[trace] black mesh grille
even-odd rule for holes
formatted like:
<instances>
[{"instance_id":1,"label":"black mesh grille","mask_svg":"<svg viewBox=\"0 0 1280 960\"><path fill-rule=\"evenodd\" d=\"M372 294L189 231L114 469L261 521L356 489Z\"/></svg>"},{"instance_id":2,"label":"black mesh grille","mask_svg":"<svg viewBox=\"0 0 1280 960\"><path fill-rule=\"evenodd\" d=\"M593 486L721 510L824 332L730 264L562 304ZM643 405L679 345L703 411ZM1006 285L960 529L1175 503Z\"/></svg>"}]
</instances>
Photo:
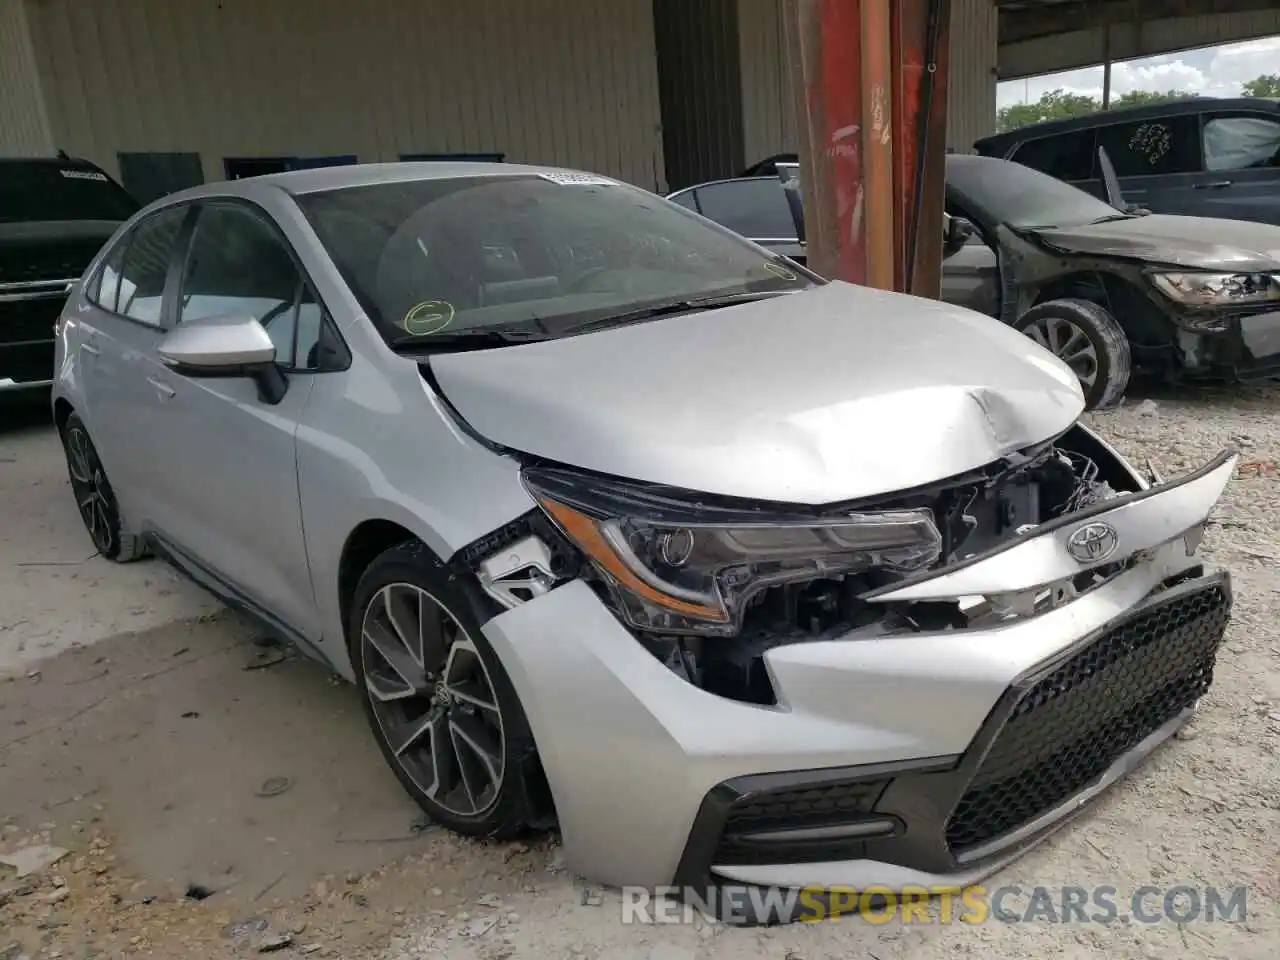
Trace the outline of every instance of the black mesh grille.
<instances>
[{"instance_id":1,"label":"black mesh grille","mask_svg":"<svg viewBox=\"0 0 1280 960\"><path fill-rule=\"evenodd\" d=\"M1211 685L1216 655L1230 612L1230 596L1222 586L1216 585L1190 593L1177 595L1117 625L1034 684L1023 695L995 739L948 822L947 842L955 855L1022 826L1055 807L1096 779L1118 758L1199 698Z\"/></svg>"},{"instance_id":2,"label":"black mesh grille","mask_svg":"<svg viewBox=\"0 0 1280 960\"><path fill-rule=\"evenodd\" d=\"M717 864L748 863L761 861L761 847L743 835L755 832L854 823L867 818L889 781L884 779L822 783L773 791L757 791L735 800L731 806L713 860ZM775 843L768 847L764 861L794 858L798 861L812 859L809 842L785 846ZM825 841L817 845L817 851L830 855L834 849L833 841Z\"/></svg>"}]
</instances>

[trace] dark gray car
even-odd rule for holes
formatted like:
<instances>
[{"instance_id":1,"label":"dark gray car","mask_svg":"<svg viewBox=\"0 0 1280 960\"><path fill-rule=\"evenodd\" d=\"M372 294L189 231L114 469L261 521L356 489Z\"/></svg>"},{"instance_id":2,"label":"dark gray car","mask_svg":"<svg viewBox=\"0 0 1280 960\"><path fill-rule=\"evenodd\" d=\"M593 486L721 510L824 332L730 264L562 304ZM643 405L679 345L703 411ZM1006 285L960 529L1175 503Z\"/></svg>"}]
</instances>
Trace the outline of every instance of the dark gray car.
<instances>
[{"instance_id":1,"label":"dark gray car","mask_svg":"<svg viewBox=\"0 0 1280 960\"><path fill-rule=\"evenodd\" d=\"M1280 224L1280 101L1263 98L1192 98L1182 101L1106 111L1097 114L1029 126L979 140L974 146L982 155L1012 160L1074 184L1102 199L1106 196L1098 153L1103 148L1111 159L1127 199L1157 213L1238 219Z\"/></svg>"},{"instance_id":2,"label":"dark gray car","mask_svg":"<svg viewBox=\"0 0 1280 960\"><path fill-rule=\"evenodd\" d=\"M1164 378L1209 377L1240 381L1280 376L1280 228L1245 221L1132 213L1117 194L1114 205L1021 164L984 157L948 156L942 299L998 318L1033 337L1076 370L1090 407L1106 406L1122 396L1132 367ZM781 162L778 177L741 178L691 187L670 198L787 256L803 253L804 222L794 179L795 165Z\"/></svg>"}]
</instances>

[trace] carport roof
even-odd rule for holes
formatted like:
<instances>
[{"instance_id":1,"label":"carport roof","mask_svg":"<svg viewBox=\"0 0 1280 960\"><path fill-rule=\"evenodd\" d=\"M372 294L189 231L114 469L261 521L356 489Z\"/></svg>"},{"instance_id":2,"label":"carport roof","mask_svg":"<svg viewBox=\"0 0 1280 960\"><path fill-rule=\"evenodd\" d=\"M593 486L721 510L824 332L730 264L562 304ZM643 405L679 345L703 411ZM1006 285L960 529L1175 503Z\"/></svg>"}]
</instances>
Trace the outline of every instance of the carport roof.
<instances>
[{"instance_id":1,"label":"carport roof","mask_svg":"<svg viewBox=\"0 0 1280 960\"><path fill-rule=\"evenodd\" d=\"M1110 23L1133 23L1153 20L1212 14L1221 15L1243 12L1274 9L1276 0L996 0L999 16L999 41L1003 44L1056 35Z\"/></svg>"}]
</instances>

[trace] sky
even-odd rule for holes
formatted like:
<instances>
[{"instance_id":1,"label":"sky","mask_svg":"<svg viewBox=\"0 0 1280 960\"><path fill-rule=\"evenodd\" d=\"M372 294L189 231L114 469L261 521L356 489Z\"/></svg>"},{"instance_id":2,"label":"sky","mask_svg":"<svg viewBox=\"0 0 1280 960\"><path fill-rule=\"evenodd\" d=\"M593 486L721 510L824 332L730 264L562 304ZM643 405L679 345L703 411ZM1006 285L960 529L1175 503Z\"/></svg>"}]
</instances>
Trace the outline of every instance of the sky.
<instances>
[{"instance_id":1,"label":"sky","mask_svg":"<svg viewBox=\"0 0 1280 960\"><path fill-rule=\"evenodd\" d=\"M1134 90L1177 90L1211 96L1239 96L1241 84L1262 74L1280 72L1280 36L1228 44L1114 64L1112 70L1112 96ZM1018 103L1038 100L1043 93L1058 88L1102 98L1103 68L1098 66L998 84L997 102L1000 107Z\"/></svg>"}]
</instances>

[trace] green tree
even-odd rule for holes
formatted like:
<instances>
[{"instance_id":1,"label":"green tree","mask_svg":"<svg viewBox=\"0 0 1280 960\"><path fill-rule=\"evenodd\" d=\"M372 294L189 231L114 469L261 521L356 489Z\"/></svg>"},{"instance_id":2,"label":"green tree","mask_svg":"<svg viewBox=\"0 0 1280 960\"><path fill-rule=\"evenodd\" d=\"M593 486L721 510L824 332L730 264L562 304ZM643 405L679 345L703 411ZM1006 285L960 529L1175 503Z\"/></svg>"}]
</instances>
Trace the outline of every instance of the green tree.
<instances>
[{"instance_id":1,"label":"green tree","mask_svg":"<svg viewBox=\"0 0 1280 960\"><path fill-rule=\"evenodd\" d=\"M1271 74L1265 74L1243 84L1242 89L1243 95L1247 97L1260 97L1280 98L1280 72Z\"/></svg>"},{"instance_id":2,"label":"green tree","mask_svg":"<svg viewBox=\"0 0 1280 960\"><path fill-rule=\"evenodd\" d=\"M1172 90L1162 92L1137 90L1127 92L1113 99L1112 107L1130 107L1157 104L1166 102L1186 99L1198 96L1197 94L1182 91Z\"/></svg>"},{"instance_id":3,"label":"green tree","mask_svg":"<svg viewBox=\"0 0 1280 960\"><path fill-rule=\"evenodd\" d=\"M999 109L997 117L997 128L999 132L1005 132L1036 123L1086 115L1096 112L1101 106L1099 101L1087 95L1072 93L1062 89L1057 89L1044 93L1036 102L1010 105Z\"/></svg>"}]
</instances>

